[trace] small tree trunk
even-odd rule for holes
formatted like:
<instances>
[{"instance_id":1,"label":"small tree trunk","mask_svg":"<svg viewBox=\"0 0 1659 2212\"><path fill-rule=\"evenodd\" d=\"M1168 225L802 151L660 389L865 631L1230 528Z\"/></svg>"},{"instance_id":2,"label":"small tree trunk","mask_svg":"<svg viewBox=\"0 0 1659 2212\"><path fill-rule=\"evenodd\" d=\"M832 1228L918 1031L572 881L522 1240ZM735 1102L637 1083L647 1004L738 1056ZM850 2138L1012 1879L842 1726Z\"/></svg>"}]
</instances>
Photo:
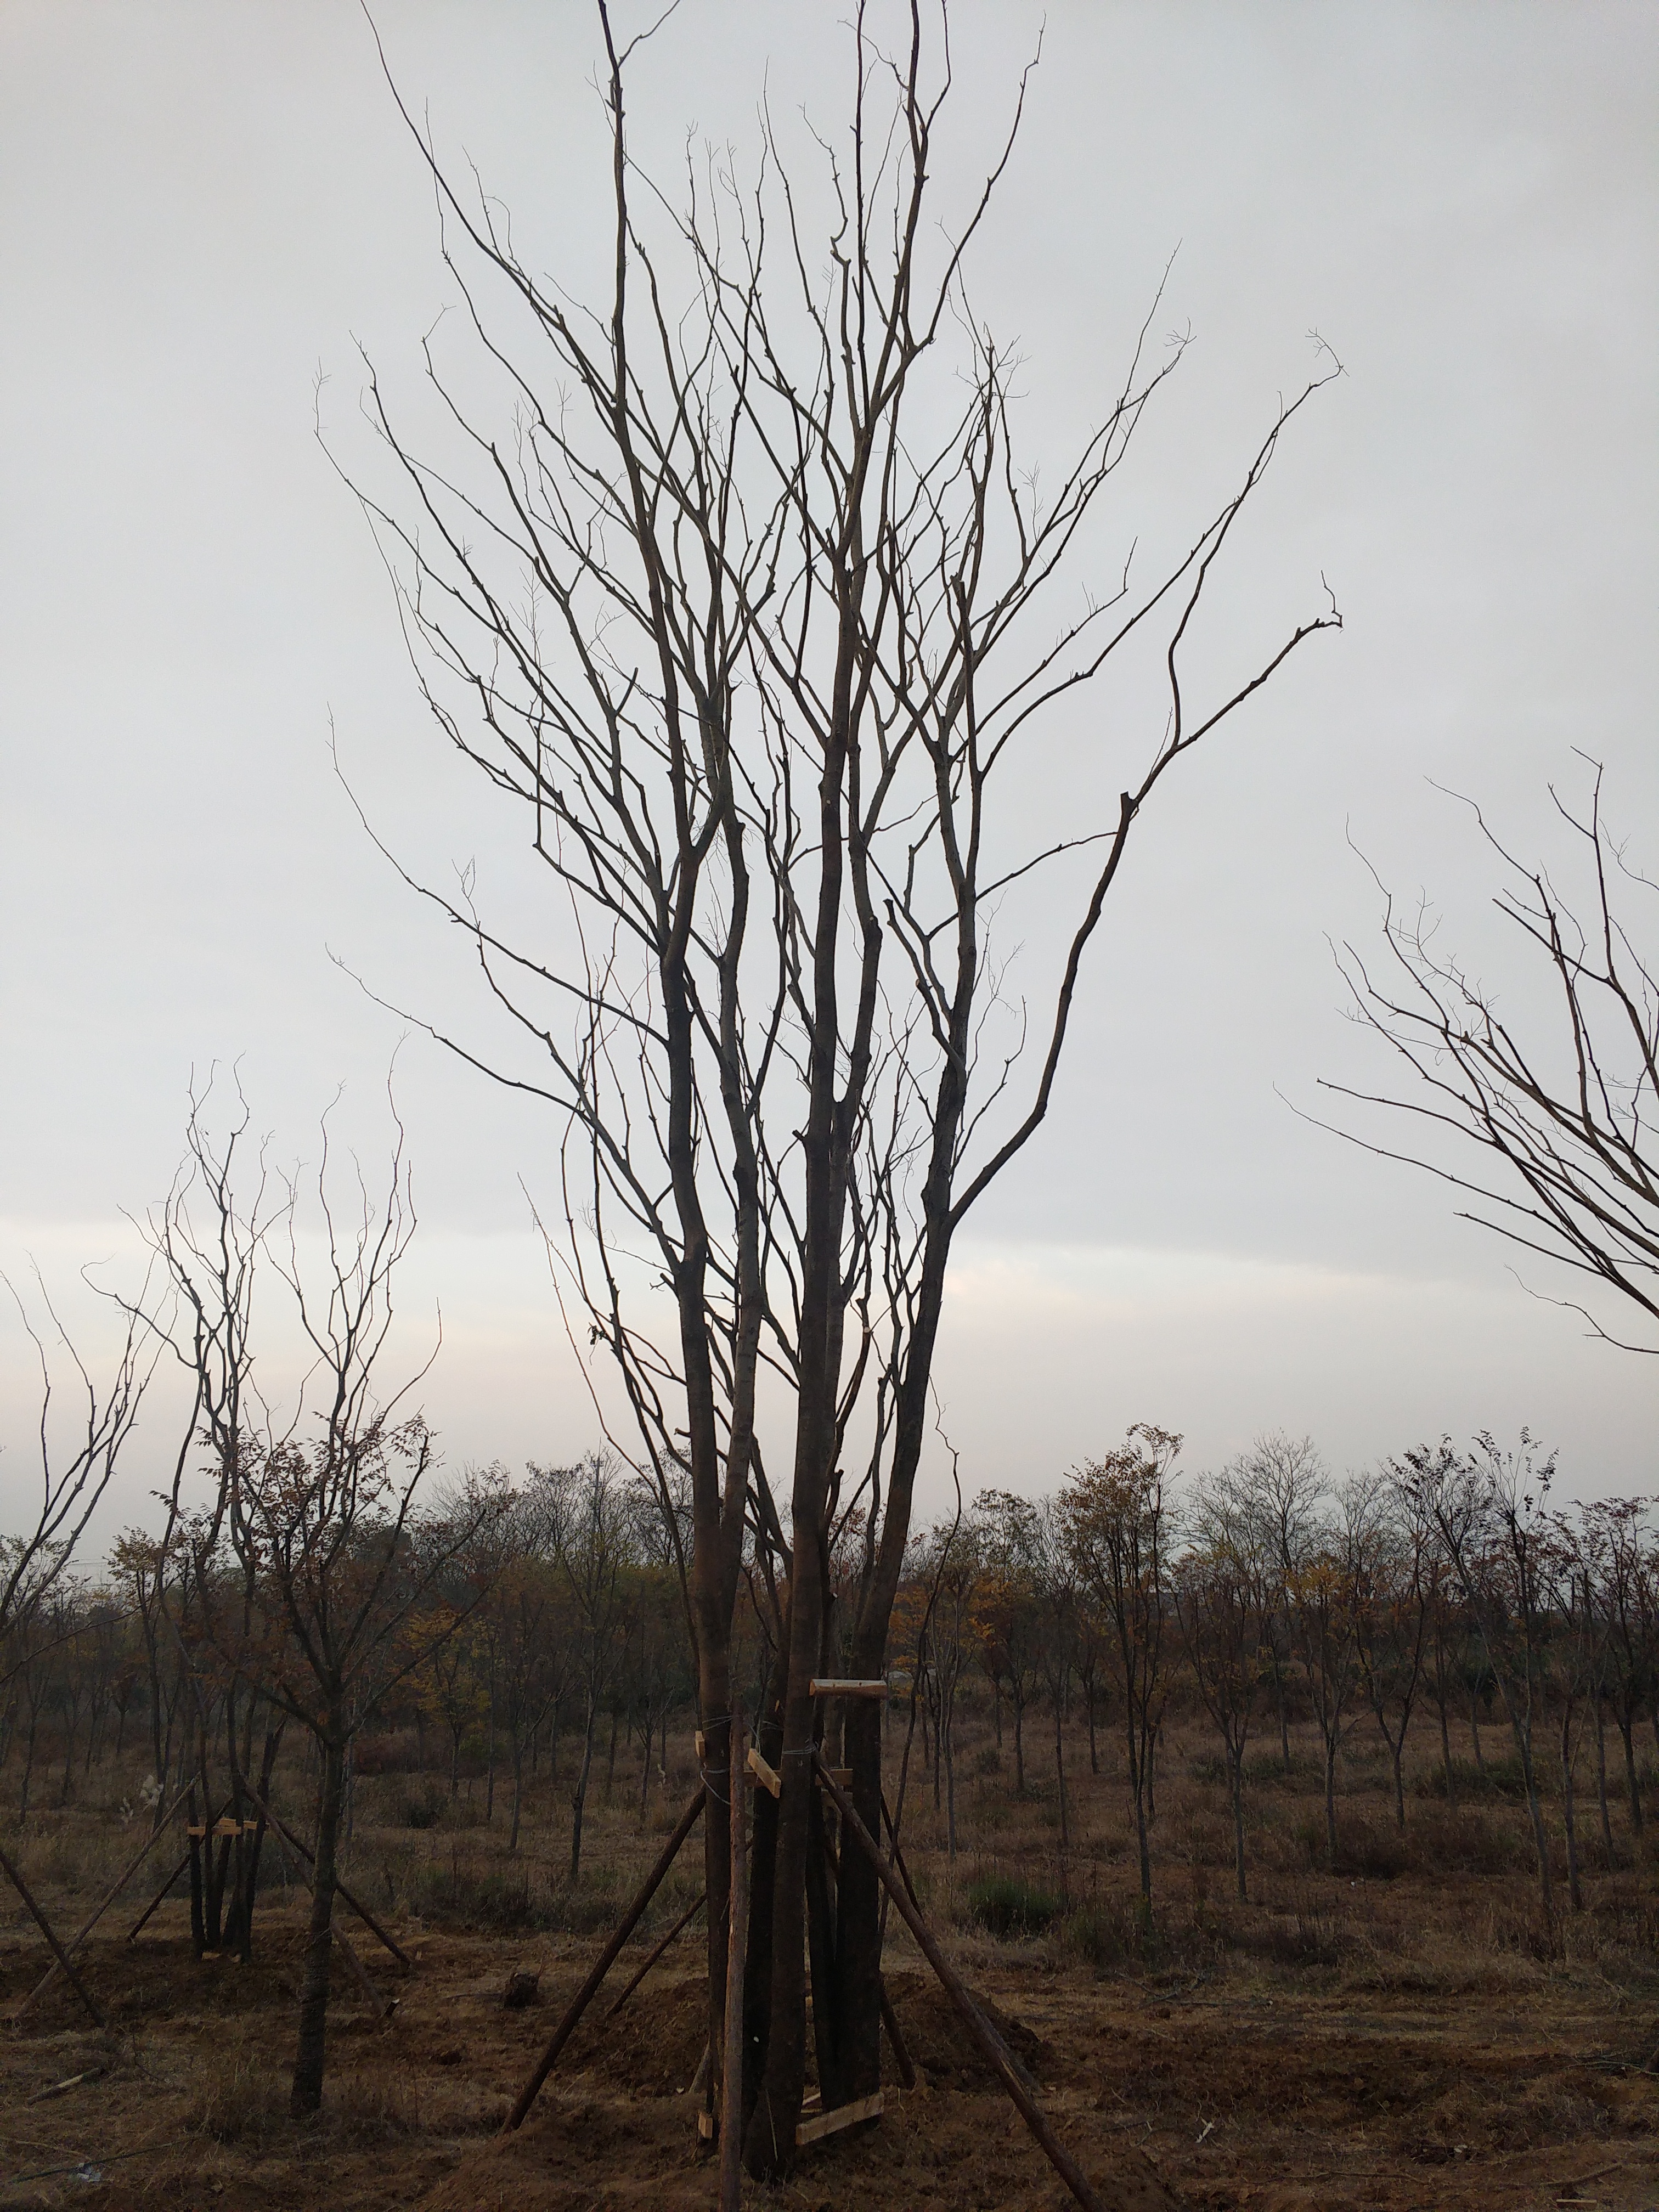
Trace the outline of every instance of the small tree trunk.
<instances>
[{"instance_id":1,"label":"small tree trunk","mask_svg":"<svg viewBox=\"0 0 1659 2212\"><path fill-rule=\"evenodd\" d=\"M1553 1922L1553 1896L1547 1837L1528 1744L1517 1730L1518 1746L1521 1754L1542 1900L1547 1918Z\"/></svg>"},{"instance_id":2,"label":"small tree trunk","mask_svg":"<svg viewBox=\"0 0 1659 2212\"><path fill-rule=\"evenodd\" d=\"M1063 1736L1060 1700L1057 1696L1054 1701L1054 1742L1060 1842L1063 1854L1070 1849L1069 1820L1063 1749Z\"/></svg>"},{"instance_id":3,"label":"small tree trunk","mask_svg":"<svg viewBox=\"0 0 1659 2212\"><path fill-rule=\"evenodd\" d=\"M1230 1778L1231 1789L1237 1895L1241 1904L1248 1903L1244 1827L1243 1812L1242 1745L1237 1753L1229 1752Z\"/></svg>"},{"instance_id":4,"label":"small tree trunk","mask_svg":"<svg viewBox=\"0 0 1659 2212\"><path fill-rule=\"evenodd\" d=\"M1023 1741L1023 1721L1024 1700L1017 1691L1013 1696L1013 1731L1016 1776L1016 1795L1023 1799L1026 1793Z\"/></svg>"},{"instance_id":5,"label":"small tree trunk","mask_svg":"<svg viewBox=\"0 0 1659 2212\"><path fill-rule=\"evenodd\" d=\"M1150 1906L1152 1887L1146 1796L1146 1747L1143 1736L1139 1736L1133 1717L1128 1723L1127 1747L1138 1850L1139 1879L1142 1899Z\"/></svg>"},{"instance_id":6,"label":"small tree trunk","mask_svg":"<svg viewBox=\"0 0 1659 2212\"><path fill-rule=\"evenodd\" d=\"M513 1792L510 1830L507 1850L509 1855L515 1853L518 1847L521 1812L523 1778L523 1745L521 1737L515 1733L512 1740L513 1778Z\"/></svg>"},{"instance_id":7,"label":"small tree trunk","mask_svg":"<svg viewBox=\"0 0 1659 2212\"><path fill-rule=\"evenodd\" d=\"M1572 1707L1569 1704L1561 1721L1560 1754L1570 1903L1573 1911L1582 1911L1583 1905L1576 1831L1576 1801L1575 1783L1576 1750L1572 1730Z\"/></svg>"},{"instance_id":8,"label":"small tree trunk","mask_svg":"<svg viewBox=\"0 0 1659 2212\"><path fill-rule=\"evenodd\" d=\"M1603 1838L1605 1861L1607 1870L1612 1872L1614 1863L1614 1850L1609 1813L1605 1738L1605 1716L1602 1699L1598 1696L1595 1701L1596 1774L1599 1817Z\"/></svg>"},{"instance_id":9,"label":"small tree trunk","mask_svg":"<svg viewBox=\"0 0 1659 2212\"><path fill-rule=\"evenodd\" d=\"M1449 1740L1449 1723L1445 1700L1443 1697L1437 1701L1437 1708L1443 1750L1443 1768L1445 1783L1445 1791L1448 1807L1455 1810L1457 1803L1453 1759Z\"/></svg>"},{"instance_id":10,"label":"small tree trunk","mask_svg":"<svg viewBox=\"0 0 1659 2212\"><path fill-rule=\"evenodd\" d=\"M188 1852L190 1865L190 1907L192 1952L199 1961L206 1947L205 1941L202 1867L202 1837L198 1832L203 1823L193 1789L187 1802Z\"/></svg>"},{"instance_id":11,"label":"small tree trunk","mask_svg":"<svg viewBox=\"0 0 1659 2212\"><path fill-rule=\"evenodd\" d=\"M591 1694L586 1702L582 1759L572 1799L572 1826L569 1882L573 1889L579 1882L585 1803L592 1767L596 1713L595 1702Z\"/></svg>"},{"instance_id":12,"label":"small tree trunk","mask_svg":"<svg viewBox=\"0 0 1659 2212\"><path fill-rule=\"evenodd\" d=\"M298 2038L289 2103L290 2116L298 2119L319 2110L322 2101L337 1842L344 1788L344 1745L331 1732L323 1742L323 1778L313 1881L313 1900L300 2006Z\"/></svg>"},{"instance_id":13,"label":"small tree trunk","mask_svg":"<svg viewBox=\"0 0 1659 2212\"><path fill-rule=\"evenodd\" d=\"M1401 1737L1397 1742L1391 1740L1389 1745L1392 1760L1395 1803L1397 1828L1402 1834L1406 1827L1406 1813L1403 1792L1402 1764L1405 1731L1402 1727Z\"/></svg>"},{"instance_id":14,"label":"small tree trunk","mask_svg":"<svg viewBox=\"0 0 1659 2212\"><path fill-rule=\"evenodd\" d=\"M1335 1869L1338 1849L1335 1799L1335 1774L1337 1744L1334 1735L1327 1734L1325 1739L1324 1786L1328 1861L1332 1872Z\"/></svg>"},{"instance_id":15,"label":"small tree trunk","mask_svg":"<svg viewBox=\"0 0 1659 2212\"><path fill-rule=\"evenodd\" d=\"M1643 1810L1633 1747L1633 1722L1630 1714L1621 1714L1617 1717L1623 1748L1627 1795L1632 1832L1638 1837L1643 1833Z\"/></svg>"},{"instance_id":16,"label":"small tree trunk","mask_svg":"<svg viewBox=\"0 0 1659 2212\"><path fill-rule=\"evenodd\" d=\"M487 1783L485 1818L487 1826L492 1825L495 1781L495 1719L492 1675L492 1682L487 1723Z\"/></svg>"},{"instance_id":17,"label":"small tree trunk","mask_svg":"<svg viewBox=\"0 0 1659 2212\"><path fill-rule=\"evenodd\" d=\"M1470 1691L1470 1721L1474 1760L1478 1771L1484 1776L1486 1771L1480 1730L1477 1689L1472 1684Z\"/></svg>"}]
</instances>

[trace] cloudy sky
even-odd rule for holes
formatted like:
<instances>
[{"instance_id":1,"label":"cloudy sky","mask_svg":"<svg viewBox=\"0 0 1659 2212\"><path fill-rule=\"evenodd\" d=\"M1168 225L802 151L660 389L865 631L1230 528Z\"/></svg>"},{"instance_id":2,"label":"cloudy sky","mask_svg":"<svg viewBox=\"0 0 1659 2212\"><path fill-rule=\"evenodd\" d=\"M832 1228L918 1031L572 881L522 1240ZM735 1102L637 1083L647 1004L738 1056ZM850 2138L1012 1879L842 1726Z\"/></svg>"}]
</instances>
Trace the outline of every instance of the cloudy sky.
<instances>
[{"instance_id":1,"label":"cloudy sky","mask_svg":"<svg viewBox=\"0 0 1659 2212\"><path fill-rule=\"evenodd\" d=\"M1185 1431L1190 1463L1213 1464L1269 1425L1312 1432L1340 1470L1444 1431L1533 1427L1583 1494L1651 1486L1659 1367L1588 1342L1549 1275L1454 1219L1444 1191L1310 1127L1321 1077L1364 1083L1382 1070L1343 1014L1329 940L1376 943L1380 876L1431 899L1517 1020L1544 1002L1490 916L1492 866L1451 792L1476 795L1523 855L1559 860L1547 788L1585 789L1582 750L1607 763L1606 806L1651 872L1659 863L1659 750L1653 743L1658 18L1647 4L998 3L952 9L959 85L945 182L985 156L1047 13L1024 136L972 270L976 307L1020 345L1037 444L1088 422L1174 253L1161 319L1195 337L1133 485L1152 538L1208 504L1310 368L1316 329L1346 368L1285 447L1229 580L1241 641L1308 612L1329 577L1347 628L1305 648L1263 702L1158 796L1092 961L1056 1113L959 1250L938 1380L967 1481L1036 1490L1143 1418ZM507 869L501 822L458 786L422 716L374 545L313 434L354 466L366 452L361 344L394 391L417 392L420 340L455 299L419 161L387 94L368 21L344 0L9 0L0 14L0 833L1 1262L33 1298L32 1261L94 1355L108 1328L77 1270L129 1280L135 1244L124 1219L167 1188L192 1070L239 1060L255 1119L283 1158L314 1158L316 1118L342 1085L341 1126L369 1152L385 1139L385 1076L403 1031L345 973L438 1018L466 1018L463 970L367 842L333 770L329 736L376 820L424 866ZM445 1345L426 1396L453 1460L561 1456L594 1432L525 1197L548 1189L556 1130L411 1038L397 1065L423 1226L404 1295L413 1347L441 1298ZM528 261L582 289L602 265L606 185L592 12L578 0L381 0L374 13L394 74L447 159L476 163ZM687 134L751 149L758 96L835 127L847 76L840 9L685 0L638 70L634 153L672 179ZM16 1516L28 1479L32 1388L24 1338L0 1330L0 1522ZM164 1394L139 1440L115 1515L132 1518L174 1446ZM1056 771L1087 787L1097 734L1079 726Z\"/></svg>"}]
</instances>

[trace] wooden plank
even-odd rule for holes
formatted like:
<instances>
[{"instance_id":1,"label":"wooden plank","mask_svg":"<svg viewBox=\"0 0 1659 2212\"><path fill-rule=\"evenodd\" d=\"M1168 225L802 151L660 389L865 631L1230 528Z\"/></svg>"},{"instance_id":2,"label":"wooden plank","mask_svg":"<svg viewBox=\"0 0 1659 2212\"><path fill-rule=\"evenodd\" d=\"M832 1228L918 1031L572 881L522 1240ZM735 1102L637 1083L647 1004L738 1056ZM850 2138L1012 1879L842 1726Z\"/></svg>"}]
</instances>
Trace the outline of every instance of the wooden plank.
<instances>
[{"instance_id":1,"label":"wooden plank","mask_svg":"<svg viewBox=\"0 0 1659 2212\"><path fill-rule=\"evenodd\" d=\"M854 1778L853 1769L848 1768L836 1768L830 1770L834 1778L843 1789L850 1789Z\"/></svg>"},{"instance_id":2,"label":"wooden plank","mask_svg":"<svg viewBox=\"0 0 1659 2212\"><path fill-rule=\"evenodd\" d=\"M776 1799L781 1799L781 1778L758 1751L751 1747L747 1756L747 1768L754 1781L764 1788Z\"/></svg>"},{"instance_id":3,"label":"wooden plank","mask_svg":"<svg viewBox=\"0 0 1659 2212\"><path fill-rule=\"evenodd\" d=\"M810 1694L812 1698L845 1696L885 1699L889 1692L886 1679L813 1678L809 1684Z\"/></svg>"},{"instance_id":4,"label":"wooden plank","mask_svg":"<svg viewBox=\"0 0 1659 2212\"><path fill-rule=\"evenodd\" d=\"M798 2148L833 2135L866 2120L878 2117L884 2110L884 2094L879 2088L869 2095L803 2119L798 2123L794 2138Z\"/></svg>"}]
</instances>

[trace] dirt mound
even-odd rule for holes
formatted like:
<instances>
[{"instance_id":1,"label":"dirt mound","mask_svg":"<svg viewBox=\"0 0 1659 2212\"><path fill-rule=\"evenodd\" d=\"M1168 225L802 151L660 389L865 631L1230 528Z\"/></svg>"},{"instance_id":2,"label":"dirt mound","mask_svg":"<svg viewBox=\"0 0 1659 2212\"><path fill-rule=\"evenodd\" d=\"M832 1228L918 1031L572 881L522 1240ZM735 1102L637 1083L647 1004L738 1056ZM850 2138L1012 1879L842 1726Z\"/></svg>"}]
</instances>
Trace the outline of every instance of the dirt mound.
<instances>
[{"instance_id":1,"label":"dirt mound","mask_svg":"<svg viewBox=\"0 0 1659 2212\"><path fill-rule=\"evenodd\" d=\"M889 1995L912 2058L932 2086L974 2093L999 2085L1000 2080L941 1986L933 1977L918 1973L896 1973L887 1976ZM1052 2046L1018 2019L981 1996L979 2004L1014 2056L1039 2082L1049 2080L1056 2056Z\"/></svg>"},{"instance_id":2,"label":"dirt mound","mask_svg":"<svg viewBox=\"0 0 1659 2212\"><path fill-rule=\"evenodd\" d=\"M590 2074L611 2090L663 2096L688 2089L696 2070L708 2037L708 1983L702 1975L674 1978L652 1977L614 2019L605 2017L616 1994L606 1985L592 2004L559 2061L560 2075ZM558 2010L548 2007L549 2033Z\"/></svg>"}]
</instances>

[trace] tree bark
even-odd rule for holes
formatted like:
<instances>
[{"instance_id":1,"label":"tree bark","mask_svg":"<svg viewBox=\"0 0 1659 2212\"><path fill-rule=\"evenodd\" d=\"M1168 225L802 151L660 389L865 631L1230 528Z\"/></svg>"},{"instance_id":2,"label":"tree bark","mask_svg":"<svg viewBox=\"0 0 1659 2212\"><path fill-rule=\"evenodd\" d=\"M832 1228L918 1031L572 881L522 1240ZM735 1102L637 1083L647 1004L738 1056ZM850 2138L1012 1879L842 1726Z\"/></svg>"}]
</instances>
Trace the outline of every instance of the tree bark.
<instances>
[{"instance_id":1,"label":"tree bark","mask_svg":"<svg viewBox=\"0 0 1659 2212\"><path fill-rule=\"evenodd\" d=\"M337 1733L332 1731L323 1739L323 1779L313 1881L313 1899L300 2004L297 2046L289 2099L290 2117L300 2119L319 2110L322 2102L338 1832L344 1785L344 1746Z\"/></svg>"}]
</instances>

